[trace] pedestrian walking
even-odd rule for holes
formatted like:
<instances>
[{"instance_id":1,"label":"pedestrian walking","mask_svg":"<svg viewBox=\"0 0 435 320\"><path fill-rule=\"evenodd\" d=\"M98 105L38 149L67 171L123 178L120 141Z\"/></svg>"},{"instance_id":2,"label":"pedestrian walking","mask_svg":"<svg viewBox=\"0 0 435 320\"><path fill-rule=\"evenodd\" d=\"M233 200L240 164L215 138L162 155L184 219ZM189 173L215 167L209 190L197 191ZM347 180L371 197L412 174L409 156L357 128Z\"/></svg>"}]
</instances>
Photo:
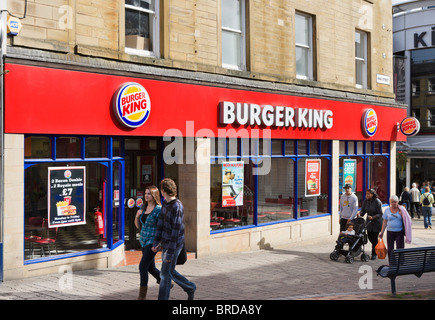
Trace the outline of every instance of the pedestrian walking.
<instances>
[{"instance_id":1,"label":"pedestrian walking","mask_svg":"<svg viewBox=\"0 0 435 320\"><path fill-rule=\"evenodd\" d=\"M371 258L373 260L375 260L377 256L376 253L375 248L378 242L379 232L381 231L383 219L382 218L383 214L382 209L382 203L378 198L375 189L368 189L366 192L366 198L363 202L359 215L362 217L367 213L367 220L370 222L367 227L367 234L368 238L372 245Z\"/></svg>"},{"instance_id":2,"label":"pedestrian walking","mask_svg":"<svg viewBox=\"0 0 435 320\"><path fill-rule=\"evenodd\" d=\"M384 231L387 230L387 253L390 260L392 250L393 250L396 245L396 249L404 248L405 244L405 237L406 239L406 243L411 243L412 235L411 223L411 219L408 213L404 207L398 204L399 201L397 195L392 195L390 198L390 206L384 211L383 218L382 228L378 238L383 239Z\"/></svg>"},{"instance_id":3,"label":"pedestrian walking","mask_svg":"<svg viewBox=\"0 0 435 320\"><path fill-rule=\"evenodd\" d=\"M412 186L411 190L410 190L412 202L411 203L411 208L410 212L411 214L411 218L414 218L414 211L417 215L419 219L420 217L420 202L421 194L417 187L416 183L413 183Z\"/></svg>"},{"instance_id":4,"label":"pedestrian walking","mask_svg":"<svg viewBox=\"0 0 435 320\"><path fill-rule=\"evenodd\" d=\"M196 287L195 283L191 282L175 270L177 259L184 245L184 208L180 200L176 199L177 193L177 188L175 182L171 179L167 178L161 181L161 192L165 200L163 201L161 214L158 222L152 250L155 252L161 247L162 253L161 279L158 298L160 300L168 300L170 293L170 285L172 280L184 290L188 295L188 300L193 300Z\"/></svg>"},{"instance_id":5,"label":"pedestrian walking","mask_svg":"<svg viewBox=\"0 0 435 320\"><path fill-rule=\"evenodd\" d=\"M411 206L412 198L408 187L405 187L404 190L401 195L399 199L401 204L405 207L408 212L411 210Z\"/></svg>"},{"instance_id":6,"label":"pedestrian walking","mask_svg":"<svg viewBox=\"0 0 435 320\"><path fill-rule=\"evenodd\" d=\"M340 199L339 210L339 217L340 231L345 231L347 227L348 222L355 218L358 210L358 199L352 191L352 186L349 184L345 184L345 193L343 193Z\"/></svg>"},{"instance_id":7,"label":"pedestrian walking","mask_svg":"<svg viewBox=\"0 0 435 320\"><path fill-rule=\"evenodd\" d=\"M433 196L430 192L430 187L426 185L425 189L425 193L423 193L420 200L420 204L422 205L422 211L424 222L424 227L425 229L430 228L431 230L432 226L431 218L432 216L432 209L434 201L434 197Z\"/></svg>"},{"instance_id":8,"label":"pedestrian walking","mask_svg":"<svg viewBox=\"0 0 435 320\"><path fill-rule=\"evenodd\" d=\"M139 300L145 300L146 298L148 286L148 272L160 283L160 272L155 265L155 258L156 252L152 251L152 247L157 226L161 212L161 206L159 190L156 186L150 186L145 189L144 199L145 198L144 204L141 207L137 212L134 221L137 228L140 229L140 239L139 239L142 249L142 257L139 264L140 284L139 294L137 298Z\"/></svg>"}]
</instances>

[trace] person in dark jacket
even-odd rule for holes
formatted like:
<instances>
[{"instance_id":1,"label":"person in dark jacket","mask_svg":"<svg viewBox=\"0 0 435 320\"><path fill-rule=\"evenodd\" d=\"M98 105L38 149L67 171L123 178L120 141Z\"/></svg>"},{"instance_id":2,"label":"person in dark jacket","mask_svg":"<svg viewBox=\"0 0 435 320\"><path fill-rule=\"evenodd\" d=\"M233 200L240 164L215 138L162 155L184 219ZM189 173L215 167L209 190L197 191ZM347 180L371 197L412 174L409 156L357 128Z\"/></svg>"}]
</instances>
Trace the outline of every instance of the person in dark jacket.
<instances>
[{"instance_id":1,"label":"person in dark jacket","mask_svg":"<svg viewBox=\"0 0 435 320\"><path fill-rule=\"evenodd\" d=\"M412 200L410 192L408 187L405 187L403 192L402 193L400 197L400 203L405 207L407 211L409 211L411 207L411 204Z\"/></svg>"},{"instance_id":2,"label":"person in dark jacket","mask_svg":"<svg viewBox=\"0 0 435 320\"><path fill-rule=\"evenodd\" d=\"M196 284L190 281L175 270L177 259L184 245L184 208L180 200L176 199L177 193L177 188L175 183L172 179L166 178L161 181L161 192L165 200L162 204L161 212L157 226L152 251L157 252L161 247L162 251L162 262L160 275L161 279L160 283L158 300L168 300L169 298L172 280L184 290L188 296L188 300L193 300L196 288Z\"/></svg>"},{"instance_id":3,"label":"person in dark jacket","mask_svg":"<svg viewBox=\"0 0 435 320\"><path fill-rule=\"evenodd\" d=\"M367 225L367 232L369 241L372 243L372 250L371 259L374 260L377 258L375 248L378 242L378 237L380 230L381 232L383 218L382 217L383 214L382 209L382 203L378 198L375 189L368 189L366 192L366 198L363 202L359 215L362 217L367 213L367 220L371 222Z\"/></svg>"}]
</instances>

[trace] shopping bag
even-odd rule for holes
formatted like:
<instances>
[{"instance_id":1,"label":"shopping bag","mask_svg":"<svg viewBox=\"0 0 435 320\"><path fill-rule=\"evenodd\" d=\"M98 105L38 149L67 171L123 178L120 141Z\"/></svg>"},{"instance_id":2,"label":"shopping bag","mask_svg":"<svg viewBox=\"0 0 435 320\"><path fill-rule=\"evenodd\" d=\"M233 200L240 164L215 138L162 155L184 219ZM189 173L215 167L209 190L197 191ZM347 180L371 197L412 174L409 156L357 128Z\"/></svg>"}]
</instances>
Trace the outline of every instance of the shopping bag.
<instances>
[{"instance_id":1,"label":"shopping bag","mask_svg":"<svg viewBox=\"0 0 435 320\"><path fill-rule=\"evenodd\" d=\"M387 254L387 249L383 241L383 239L379 238L378 243L375 247L376 254L379 259L385 259Z\"/></svg>"},{"instance_id":2,"label":"shopping bag","mask_svg":"<svg viewBox=\"0 0 435 320\"><path fill-rule=\"evenodd\" d=\"M185 245L183 245L182 250L181 250L177 260L176 265L183 265L187 260L187 255L185 247Z\"/></svg>"}]
</instances>

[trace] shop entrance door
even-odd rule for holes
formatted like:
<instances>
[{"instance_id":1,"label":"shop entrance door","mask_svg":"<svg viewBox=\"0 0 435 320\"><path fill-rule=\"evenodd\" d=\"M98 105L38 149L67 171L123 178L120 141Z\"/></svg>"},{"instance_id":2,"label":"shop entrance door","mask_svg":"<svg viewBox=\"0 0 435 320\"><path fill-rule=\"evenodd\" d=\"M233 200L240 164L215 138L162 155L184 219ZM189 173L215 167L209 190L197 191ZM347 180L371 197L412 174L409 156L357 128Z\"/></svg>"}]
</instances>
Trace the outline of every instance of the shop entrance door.
<instances>
[{"instance_id":1,"label":"shop entrance door","mask_svg":"<svg viewBox=\"0 0 435 320\"><path fill-rule=\"evenodd\" d=\"M144 200L144 192L146 187L158 184L160 172L159 167L159 155L157 145L157 139L143 138L126 139L125 146L125 163L126 165L125 172L125 242L126 250L140 250L139 236L140 232L135 226L134 221L136 214Z\"/></svg>"}]
</instances>

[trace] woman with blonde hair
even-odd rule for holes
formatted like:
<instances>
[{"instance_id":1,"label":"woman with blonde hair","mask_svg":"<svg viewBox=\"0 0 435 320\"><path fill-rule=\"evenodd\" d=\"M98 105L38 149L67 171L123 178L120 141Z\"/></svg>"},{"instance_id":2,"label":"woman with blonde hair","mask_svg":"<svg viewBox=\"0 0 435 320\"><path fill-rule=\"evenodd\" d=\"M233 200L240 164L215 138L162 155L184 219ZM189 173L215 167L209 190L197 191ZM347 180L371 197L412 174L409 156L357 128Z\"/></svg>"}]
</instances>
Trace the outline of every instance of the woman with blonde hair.
<instances>
[{"instance_id":1,"label":"woman with blonde hair","mask_svg":"<svg viewBox=\"0 0 435 320\"><path fill-rule=\"evenodd\" d=\"M155 235L158 220L160 215L161 209L160 193L156 186L150 186L145 189L145 199L144 203L136 213L135 222L136 227L140 230L140 242L142 249L142 257L139 265L140 281L140 287L138 300L145 300L148 286L148 272L155 278L157 279L157 283L160 283L160 272L155 265L155 252L151 250Z\"/></svg>"},{"instance_id":2,"label":"woman with blonde hair","mask_svg":"<svg viewBox=\"0 0 435 320\"><path fill-rule=\"evenodd\" d=\"M411 243L412 235L411 218L408 213L404 207L399 205L399 198L395 195L390 196L390 206L384 211L383 216L383 222L381 231L378 238L383 238L384 231L387 230L387 250L389 259L390 259L392 250L394 249L394 244L396 244L396 249L403 248L405 247L405 243Z\"/></svg>"}]
</instances>

